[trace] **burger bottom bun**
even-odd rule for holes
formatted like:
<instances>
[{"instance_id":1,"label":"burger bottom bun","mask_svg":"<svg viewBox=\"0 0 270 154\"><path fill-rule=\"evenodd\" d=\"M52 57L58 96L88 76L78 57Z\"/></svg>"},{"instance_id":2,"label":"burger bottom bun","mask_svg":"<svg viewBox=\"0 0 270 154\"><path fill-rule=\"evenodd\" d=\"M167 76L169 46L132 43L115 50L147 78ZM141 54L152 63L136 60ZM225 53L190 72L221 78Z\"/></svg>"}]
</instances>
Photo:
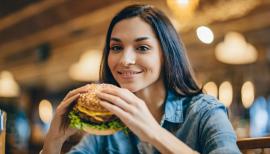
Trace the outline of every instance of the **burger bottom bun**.
<instances>
[{"instance_id":1,"label":"burger bottom bun","mask_svg":"<svg viewBox=\"0 0 270 154\"><path fill-rule=\"evenodd\" d=\"M112 129L100 130L89 127L83 127L82 129L86 132L90 134L97 135L110 135L115 133L120 130L122 129L120 129L116 130L118 129Z\"/></svg>"}]
</instances>

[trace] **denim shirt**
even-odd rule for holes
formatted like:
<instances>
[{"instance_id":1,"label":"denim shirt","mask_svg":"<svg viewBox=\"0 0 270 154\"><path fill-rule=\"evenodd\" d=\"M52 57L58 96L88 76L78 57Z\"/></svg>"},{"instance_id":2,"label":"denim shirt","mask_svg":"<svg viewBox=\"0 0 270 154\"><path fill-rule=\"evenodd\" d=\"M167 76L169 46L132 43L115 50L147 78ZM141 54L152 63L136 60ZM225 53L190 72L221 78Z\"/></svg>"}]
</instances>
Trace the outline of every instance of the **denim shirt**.
<instances>
[{"instance_id":1,"label":"denim shirt","mask_svg":"<svg viewBox=\"0 0 270 154\"><path fill-rule=\"evenodd\" d=\"M161 126L176 136L180 140L197 152L204 154L239 154L240 152L236 143L236 136L229 120L227 116L227 111L223 104L219 103L218 100L211 96L205 94L201 94L191 97L180 96L171 91L168 90L164 107L164 114L161 122ZM138 137L132 133L125 134L122 130L112 135L106 136L85 135L80 143L72 148L69 154L101 154L105 153L112 154L143 154L142 143ZM153 153L159 153L154 147Z\"/></svg>"}]
</instances>

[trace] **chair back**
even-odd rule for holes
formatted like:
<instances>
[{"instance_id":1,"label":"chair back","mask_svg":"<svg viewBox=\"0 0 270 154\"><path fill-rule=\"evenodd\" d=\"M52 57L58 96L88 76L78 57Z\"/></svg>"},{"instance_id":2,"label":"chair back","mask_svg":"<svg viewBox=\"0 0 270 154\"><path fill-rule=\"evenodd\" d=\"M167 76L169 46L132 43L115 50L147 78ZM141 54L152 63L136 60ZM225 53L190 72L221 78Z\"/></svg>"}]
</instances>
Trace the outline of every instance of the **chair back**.
<instances>
[{"instance_id":1,"label":"chair back","mask_svg":"<svg viewBox=\"0 0 270 154\"><path fill-rule=\"evenodd\" d=\"M265 151L266 148L270 148L270 137L259 137L257 138L247 138L239 139L237 142L237 144L240 150L244 153L246 153L248 150L253 149L261 149L261 153L263 154L266 153L266 149ZM268 154L269 152L269 151L267 152Z\"/></svg>"}]
</instances>

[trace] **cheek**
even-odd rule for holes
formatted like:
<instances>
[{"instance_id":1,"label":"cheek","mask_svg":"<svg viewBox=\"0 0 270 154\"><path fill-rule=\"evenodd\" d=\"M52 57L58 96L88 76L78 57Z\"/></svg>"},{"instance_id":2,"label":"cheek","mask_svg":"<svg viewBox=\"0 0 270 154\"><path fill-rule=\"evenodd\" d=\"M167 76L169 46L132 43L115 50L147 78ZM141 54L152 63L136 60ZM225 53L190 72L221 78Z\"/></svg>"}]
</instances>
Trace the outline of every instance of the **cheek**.
<instances>
[{"instance_id":1,"label":"cheek","mask_svg":"<svg viewBox=\"0 0 270 154\"><path fill-rule=\"evenodd\" d=\"M149 60L149 59L146 61L144 62L148 62L143 66L146 66L147 71L153 75L158 75L158 77L161 71L161 63L159 59L153 59Z\"/></svg>"},{"instance_id":2,"label":"cheek","mask_svg":"<svg viewBox=\"0 0 270 154\"><path fill-rule=\"evenodd\" d=\"M110 54L109 53L108 60L108 65L111 71L113 69L116 64L116 60L117 61L115 57Z\"/></svg>"}]
</instances>

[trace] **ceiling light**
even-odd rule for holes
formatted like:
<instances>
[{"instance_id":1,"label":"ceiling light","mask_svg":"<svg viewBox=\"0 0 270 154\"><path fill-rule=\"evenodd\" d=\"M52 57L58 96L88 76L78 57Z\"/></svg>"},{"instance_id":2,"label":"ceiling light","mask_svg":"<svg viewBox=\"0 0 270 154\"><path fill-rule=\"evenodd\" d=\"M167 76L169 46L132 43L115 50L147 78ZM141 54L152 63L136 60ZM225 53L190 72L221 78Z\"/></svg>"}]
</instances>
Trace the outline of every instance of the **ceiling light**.
<instances>
[{"instance_id":1,"label":"ceiling light","mask_svg":"<svg viewBox=\"0 0 270 154\"><path fill-rule=\"evenodd\" d=\"M245 108L249 108L252 104L254 100L255 90L253 83L250 81L246 81L243 85L241 89L241 97L243 105Z\"/></svg>"},{"instance_id":2,"label":"ceiling light","mask_svg":"<svg viewBox=\"0 0 270 154\"><path fill-rule=\"evenodd\" d=\"M199 0L167 0L167 4L170 9L171 9L173 13L179 20L183 22L186 21L190 20L193 16L196 9L199 3Z\"/></svg>"},{"instance_id":3,"label":"ceiling light","mask_svg":"<svg viewBox=\"0 0 270 154\"><path fill-rule=\"evenodd\" d=\"M177 3L181 5L187 5L189 2L189 0L176 0Z\"/></svg>"},{"instance_id":4,"label":"ceiling light","mask_svg":"<svg viewBox=\"0 0 270 154\"><path fill-rule=\"evenodd\" d=\"M216 59L224 63L231 64L243 64L254 63L257 59L257 55L258 57L257 51L254 46L246 42L246 41L243 35L239 33L233 32L231 32L227 34L226 33L224 41L220 43L216 46L215 53Z\"/></svg>"},{"instance_id":5,"label":"ceiling light","mask_svg":"<svg viewBox=\"0 0 270 154\"><path fill-rule=\"evenodd\" d=\"M50 123L52 119L53 115L53 110L52 105L49 101L44 99L45 100L42 100L39 104L39 115L41 120L45 123Z\"/></svg>"},{"instance_id":6,"label":"ceiling light","mask_svg":"<svg viewBox=\"0 0 270 154\"><path fill-rule=\"evenodd\" d=\"M201 42L206 43L204 44L209 44L213 42L214 38L214 35L211 29L205 26L202 26L198 27L196 31L197 35L197 36Z\"/></svg>"},{"instance_id":7,"label":"ceiling light","mask_svg":"<svg viewBox=\"0 0 270 154\"><path fill-rule=\"evenodd\" d=\"M233 96L233 89L231 83L229 81L225 81L220 85L219 90L219 100L227 107L229 107L232 102Z\"/></svg>"},{"instance_id":8,"label":"ceiling light","mask_svg":"<svg viewBox=\"0 0 270 154\"><path fill-rule=\"evenodd\" d=\"M215 82L211 82L213 81L207 83L203 86L205 87L203 87L207 94L211 95L217 98L218 91L217 84L216 86Z\"/></svg>"},{"instance_id":9,"label":"ceiling light","mask_svg":"<svg viewBox=\"0 0 270 154\"><path fill-rule=\"evenodd\" d=\"M10 73L12 72L6 71L2 71L0 74L0 97L15 97L19 96L20 90L19 86L15 80L12 74Z\"/></svg>"},{"instance_id":10,"label":"ceiling light","mask_svg":"<svg viewBox=\"0 0 270 154\"><path fill-rule=\"evenodd\" d=\"M100 52L95 50L90 50L92 51L88 51L82 54L78 62L74 63L70 68L69 73L70 77L75 80L80 81L86 82L91 81L97 81L99 77L99 69L101 60L101 56Z\"/></svg>"}]
</instances>

